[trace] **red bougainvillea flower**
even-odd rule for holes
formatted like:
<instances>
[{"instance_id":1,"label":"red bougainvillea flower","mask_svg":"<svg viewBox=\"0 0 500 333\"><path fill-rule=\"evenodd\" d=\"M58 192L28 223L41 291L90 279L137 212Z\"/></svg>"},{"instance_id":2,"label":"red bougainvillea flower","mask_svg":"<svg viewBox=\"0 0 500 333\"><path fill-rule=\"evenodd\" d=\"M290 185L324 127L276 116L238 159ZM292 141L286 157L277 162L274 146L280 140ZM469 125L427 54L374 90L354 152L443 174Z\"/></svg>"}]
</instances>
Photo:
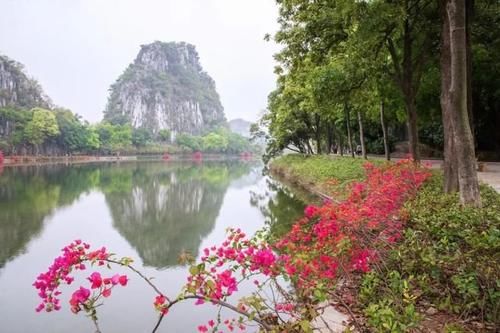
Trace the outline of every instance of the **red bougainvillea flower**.
<instances>
[{"instance_id":1,"label":"red bougainvillea flower","mask_svg":"<svg viewBox=\"0 0 500 333\"><path fill-rule=\"evenodd\" d=\"M308 205L305 209L304 211L304 215L308 218L312 218L318 211L319 210L318 207L312 205Z\"/></svg>"},{"instance_id":2,"label":"red bougainvillea flower","mask_svg":"<svg viewBox=\"0 0 500 333\"><path fill-rule=\"evenodd\" d=\"M100 288L103 282L102 278L100 273L96 272L93 272L88 279L91 283L91 289L95 289Z\"/></svg>"},{"instance_id":3,"label":"red bougainvillea flower","mask_svg":"<svg viewBox=\"0 0 500 333\"><path fill-rule=\"evenodd\" d=\"M161 295L155 297L154 305L155 309L164 315L168 313L168 307L166 303L167 299L165 296Z\"/></svg>"},{"instance_id":4,"label":"red bougainvillea flower","mask_svg":"<svg viewBox=\"0 0 500 333\"><path fill-rule=\"evenodd\" d=\"M199 325L201 326L198 326L198 332L208 332L208 330L207 326L203 325Z\"/></svg>"},{"instance_id":5,"label":"red bougainvillea flower","mask_svg":"<svg viewBox=\"0 0 500 333\"><path fill-rule=\"evenodd\" d=\"M118 281L121 286L126 286L128 282L128 279L126 275L120 275L119 279Z\"/></svg>"}]
</instances>

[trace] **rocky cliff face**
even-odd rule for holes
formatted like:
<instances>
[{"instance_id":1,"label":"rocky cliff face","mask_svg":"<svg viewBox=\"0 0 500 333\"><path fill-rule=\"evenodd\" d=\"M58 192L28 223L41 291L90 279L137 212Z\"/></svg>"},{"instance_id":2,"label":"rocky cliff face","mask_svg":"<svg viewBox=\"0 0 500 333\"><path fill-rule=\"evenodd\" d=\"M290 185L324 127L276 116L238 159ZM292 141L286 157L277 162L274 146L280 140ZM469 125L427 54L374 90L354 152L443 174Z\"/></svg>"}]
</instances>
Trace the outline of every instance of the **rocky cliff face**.
<instances>
[{"instance_id":1,"label":"rocky cliff face","mask_svg":"<svg viewBox=\"0 0 500 333\"><path fill-rule=\"evenodd\" d=\"M161 129L168 129L174 132L197 134L203 130L225 122L223 110L214 82L208 74L204 72L199 62L199 58L194 46L183 42L177 43L155 42L147 45L143 45L136 59L110 88L110 95L104 115L104 119L114 123L122 123L129 122L135 128L143 127L155 132Z\"/></svg>"},{"instance_id":2,"label":"rocky cliff face","mask_svg":"<svg viewBox=\"0 0 500 333\"><path fill-rule=\"evenodd\" d=\"M39 83L35 80L28 78L24 72L23 67L21 64L4 56L0 55L0 107L13 106L18 107L31 108L36 106L48 108L50 104L49 98L45 96Z\"/></svg>"}]
</instances>

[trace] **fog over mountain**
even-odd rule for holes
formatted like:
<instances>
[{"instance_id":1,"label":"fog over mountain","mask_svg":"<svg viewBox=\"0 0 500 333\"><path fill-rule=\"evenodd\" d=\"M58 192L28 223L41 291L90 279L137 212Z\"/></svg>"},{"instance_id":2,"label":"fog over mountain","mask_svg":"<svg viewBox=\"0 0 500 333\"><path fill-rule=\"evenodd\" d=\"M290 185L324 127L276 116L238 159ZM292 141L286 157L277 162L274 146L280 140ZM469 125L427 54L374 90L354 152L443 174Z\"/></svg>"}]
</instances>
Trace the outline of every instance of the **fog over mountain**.
<instances>
[{"instance_id":1,"label":"fog over mountain","mask_svg":"<svg viewBox=\"0 0 500 333\"><path fill-rule=\"evenodd\" d=\"M195 45L200 57L201 64L214 80L228 119L239 118L255 120L258 112L266 106L267 95L275 86L273 53L277 52L277 46L263 40L265 34L274 32L277 28L276 18L277 10L273 1L263 0L250 1L222 0L199 1L195 0L178 1L172 0L71 0L2 0L2 12L7 13L0 21L0 53L24 64L32 76L37 79L54 103L71 109L92 122L102 119L110 86L138 53L141 45L152 43L156 40L167 41L186 41Z\"/></svg>"}]
</instances>

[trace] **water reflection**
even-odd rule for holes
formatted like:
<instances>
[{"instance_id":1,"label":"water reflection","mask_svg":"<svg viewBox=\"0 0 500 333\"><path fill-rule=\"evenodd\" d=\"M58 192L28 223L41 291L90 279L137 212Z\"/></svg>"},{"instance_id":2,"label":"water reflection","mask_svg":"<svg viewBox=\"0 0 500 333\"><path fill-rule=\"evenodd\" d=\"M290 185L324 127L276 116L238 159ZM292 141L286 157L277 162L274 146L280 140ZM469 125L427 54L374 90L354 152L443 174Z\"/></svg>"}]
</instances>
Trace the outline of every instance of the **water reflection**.
<instances>
[{"instance_id":1,"label":"water reflection","mask_svg":"<svg viewBox=\"0 0 500 333\"><path fill-rule=\"evenodd\" d=\"M266 178L266 186L257 191L252 191L250 201L251 205L258 208L266 219L265 221L270 230L269 235L271 239L276 239L281 237L288 232L293 224L303 213L305 207L305 203L316 202L318 199L296 188L292 191L284 183L272 178Z\"/></svg>"},{"instance_id":2,"label":"water reflection","mask_svg":"<svg viewBox=\"0 0 500 333\"><path fill-rule=\"evenodd\" d=\"M203 238L209 234L213 228L224 198L225 193L231 180L239 177L249 171L249 164L219 163L215 164L204 164L200 166L186 165L173 169L167 169L157 166L147 166L139 164L122 169L119 179L122 185L117 186L116 182L118 178L114 175L114 186L103 186L105 197L113 218L113 225L139 253L145 265L162 268L176 265L180 252L188 252L196 257L198 253L200 244Z\"/></svg>"},{"instance_id":3,"label":"water reflection","mask_svg":"<svg viewBox=\"0 0 500 333\"><path fill-rule=\"evenodd\" d=\"M176 265L179 253L186 251L197 256L201 240L212 230L230 182L249 173L250 169L256 168L256 164L233 162L209 162L199 165L184 163L141 162L139 163L76 165L72 166L54 165L40 167L34 166L14 168L6 168L0 178L0 252L0 269L8 261L22 252L28 242L42 230L44 219L52 214L55 209L71 204L83 194L95 189L103 192L113 219L113 225L137 251L146 265L161 268Z\"/></svg>"},{"instance_id":4,"label":"water reflection","mask_svg":"<svg viewBox=\"0 0 500 333\"><path fill-rule=\"evenodd\" d=\"M16 168L4 168L0 180L0 269L4 266L6 262L23 251L28 241L42 230L44 219L52 214L56 208L71 204L80 194L93 186L93 182L89 181L88 175L62 166L53 166L49 168L40 168L33 166Z\"/></svg>"},{"instance_id":5,"label":"water reflection","mask_svg":"<svg viewBox=\"0 0 500 333\"><path fill-rule=\"evenodd\" d=\"M16 168L5 167L0 177L0 311L3 315L2 331L14 333L33 332L62 332L87 333L93 328L84 316L75 316L65 308L60 313L37 314L32 310L39 301L33 289L29 287L37 274L46 268L52 258L59 253L60 247L76 238L81 238L96 246L104 245L114 252L134 258L136 267L149 276L154 277L165 290L175 296L185 280L189 268L177 265L178 253L184 250L198 256L200 248L222 243L227 226L240 227L250 234L263 227L266 220L273 232L282 232L303 210L302 202L277 183L260 174L261 165L238 162L205 162L199 165L187 163L131 162L127 163L94 164L65 166L60 165ZM134 279L123 293L117 293L101 308L103 332L144 332L156 319L156 313L152 309L152 294ZM179 305L165 320L162 332L196 332L196 326L217 316L216 309L209 306L196 308L196 321L192 317L192 304Z\"/></svg>"}]
</instances>

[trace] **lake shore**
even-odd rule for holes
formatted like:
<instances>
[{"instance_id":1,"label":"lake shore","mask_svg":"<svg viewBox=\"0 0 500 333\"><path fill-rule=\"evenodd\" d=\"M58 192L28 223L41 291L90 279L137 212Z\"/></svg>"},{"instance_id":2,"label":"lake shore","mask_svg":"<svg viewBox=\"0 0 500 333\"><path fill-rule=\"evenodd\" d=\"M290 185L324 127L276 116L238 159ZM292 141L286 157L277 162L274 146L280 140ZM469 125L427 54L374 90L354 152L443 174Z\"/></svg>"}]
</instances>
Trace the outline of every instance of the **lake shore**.
<instances>
[{"instance_id":1,"label":"lake shore","mask_svg":"<svg viewBox=\"0 0 500 333\"><path fill-rule=\"evenodd\" d=\"M27 155L5 156L3 162L3 166L21 166L34 165L57 164L77 164L88 163L111 162L121 162L147 160L178 161L206 161L233 160L237 159L252 160L258 159L257 156L223 155L225 154L203 154L200 156L193 154L169 154L167 155L123 155L119 156L113 155L84 155L62 156L52 156L38 155L40 156Z\"/></svg>"}]
</instances>

